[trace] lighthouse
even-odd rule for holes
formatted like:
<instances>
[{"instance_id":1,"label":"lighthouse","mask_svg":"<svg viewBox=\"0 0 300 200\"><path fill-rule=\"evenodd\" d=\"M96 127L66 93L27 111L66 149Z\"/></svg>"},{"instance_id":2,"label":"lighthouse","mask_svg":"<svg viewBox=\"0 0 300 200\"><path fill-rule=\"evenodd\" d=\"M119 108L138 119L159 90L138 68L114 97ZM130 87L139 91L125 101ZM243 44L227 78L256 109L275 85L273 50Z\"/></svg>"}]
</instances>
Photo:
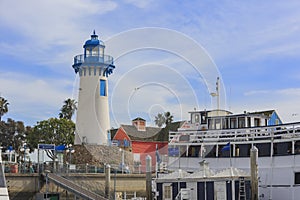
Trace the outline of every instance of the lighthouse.
<instances>
[{"instance_id":1,"label":"lighthouse","mask_svg":"<svg viewBox=\"0 0 300 200\"><path fill-rule=\"evenodd\" d=\"M105 47L104 42L98 39L98 35L94 31L89 40L87 40L83 46L84 50L84 54L78 55L74 57L74 63L72 66L74 69L76 74L79 74L80 80L79 87L78 102L76 120L75 144L95 144L100 145L107 144L108 138L108 132L110 128L109 108L108 99L108 76L113 73L114 68L113 57L104 54Z\"/></svg>"}]
</instances>

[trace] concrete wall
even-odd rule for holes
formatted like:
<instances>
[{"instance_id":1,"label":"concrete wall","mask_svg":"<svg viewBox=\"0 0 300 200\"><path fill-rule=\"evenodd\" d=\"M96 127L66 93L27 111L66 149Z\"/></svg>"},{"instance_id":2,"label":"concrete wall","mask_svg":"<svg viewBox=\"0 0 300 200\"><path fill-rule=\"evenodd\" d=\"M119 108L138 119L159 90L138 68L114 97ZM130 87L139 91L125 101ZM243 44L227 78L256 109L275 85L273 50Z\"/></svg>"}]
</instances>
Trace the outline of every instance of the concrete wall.
<instances>
[{"instance_id":1,"label":"concrete wall","mask_svg":"<svg viewBox=\"0 0 300 200\"><path fill-rule=\"evenodd\" d=\"M11 200L32 199L38 191L38 174L17 174L7 173L5 174L9 193ZM128 194L132 194L136 192L138 196L146 196L146 178L145 174L115 174L111 174L111 181L110 185L111 197L114 192L114 183L116 183L116 192L125 192ZM99 194L104 195L105 179L105 174L69 174L64 177L68 179L73 181L77 184L94 192ZM48 192L58 192L64 195L66 191L63 190L58 187L50 182L48 186ZM46 192L46 186L44 181L41 185L41 192Z\"/></svg>"}]
</instances>

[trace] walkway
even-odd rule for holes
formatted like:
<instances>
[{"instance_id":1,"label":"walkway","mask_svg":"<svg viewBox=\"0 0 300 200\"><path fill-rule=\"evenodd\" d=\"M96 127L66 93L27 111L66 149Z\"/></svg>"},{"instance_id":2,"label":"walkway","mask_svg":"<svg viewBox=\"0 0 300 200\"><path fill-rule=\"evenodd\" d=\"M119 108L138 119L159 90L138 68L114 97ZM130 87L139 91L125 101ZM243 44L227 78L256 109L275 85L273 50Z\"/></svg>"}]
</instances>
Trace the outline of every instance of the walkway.
<instances>
[{"instance_id":1,"label":"walkway","mask_svg":"<svg viewBox=\"0 0 300 200\"><path fill-rule=\"evenodd\" d=\"M7 189L5 177L3 167L0 159L0 199L3 200L9 200L8 190ZM1 157L1 152L0 155Z\"/></svg>"},{"instance_id":2,"label":"walkway","mask_svg":"<svg viewBox=\"0 0 300 200\"><path fill-rule=\"evenodd\" d=\"M109 200L95 193L81 187L69 180L55 174L51 173L49 173L48 176L49 181L51 181L55 184L62 188L67 190L74 194L76 196L86 200Z\"/></svg>"}]
</instances>

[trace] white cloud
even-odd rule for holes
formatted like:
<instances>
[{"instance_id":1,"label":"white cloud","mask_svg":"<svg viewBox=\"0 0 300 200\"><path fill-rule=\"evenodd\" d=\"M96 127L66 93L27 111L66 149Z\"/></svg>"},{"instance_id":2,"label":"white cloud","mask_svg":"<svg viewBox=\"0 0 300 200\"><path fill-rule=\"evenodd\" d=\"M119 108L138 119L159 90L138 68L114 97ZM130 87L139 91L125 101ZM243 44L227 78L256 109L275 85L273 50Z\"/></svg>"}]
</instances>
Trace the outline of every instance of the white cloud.
<instances>
[{"instance_id":1,"label":"white cloud","mask_svg":"<svg viewBox=\"0 0 300 200\"><path fill-rule=\"evenodd\" d=\"M21 115L25 119L19 119L32 124L36 121L48 119L50 117L57 117L59 110L62 105L64 100L72 95L69 91L73 86L73 82L66 80L57 78L53 79L45 78L41 79L30 75L13 73L9 72L1 73L0 81L0 85L4 85L7 87L2 87L1 90L2 95L10 102L8 114L4 116L6 117L15 116L12 118L20 118ZM55 110L57 113L53 113Z\"/></svg>"},{"instance_id":2,"label":"white cloud","mask_svg":"<svg viewBox=\"0 0 300 200\"><path fill-rule=\"evenodd\" d=\"M153 0L125 0L126 3L131 4L139 8L145 8L150 5L152 4Z\"/></svg>"},{"instance_id":3,"label":"white cloud","mask_svg":"<svg viewBox=\"0 0 300 200\"><path fill-rule=\"evenodd\" d=\"M27 65L51 68L56 73L70 73L73 55L82 53L82 43L86 40L93 29L100 27L102 35L106 33L117 34L108 39L106 52L118 59L115 73L109 78L111 91L118 94L118 98L112 100L118 104L117 120L128 123L130 115L140 113L152 116L158 110L169 110L177 116L183 115L193 108L198 103L199 107L207 108L211 99L207 92L206 83L212 91L215 87L215 80L218 68L213 68L213 73L209 74L210 67L215 67L212 59L203 56L206 52L196 41L201 42L218 63L222 66L229 66L226 62L234 63L232 72L226 73L243 73L242 63L270 56L275 58L289 56L298 57L300 50L299 43L299 1L279 2L251 2L222 1L217 3L189 2L183 4L164 2L155 5L155 9L144 9L126 10L131 6L117 7L123 4L118 4L112 1L91 1L69 0L63 1L55 0L40 1L36 0L20 1L12 0L8 1L0 1L0 25L1 29L0 48L0 54L8 57L12 56L11 61L23 62ZM26 109L41 102L44 107L33 114L51 112L55 109L59 109L64 96L71 91L65 87L71 87L71 83L47 78L42 73L37 77L22 75L18 72L14 75L1 74L1 83L9 86L1 91L7 93L12 96L14 106L20 103L19 109ZM246 98L235 104L238 108L247 107L253 108L272 105L265 102L275 102L266 98L271 95L273 99L277 99L278 103L271 106L277 106L284 111L284 96L292 98L299 97L299 90L296 88L276 91L266 90L249 91L244 93ZM145 31L139 30L139 34L127 35L119 40L112 43L112 39L119 36L118 31L141 26L141 25L167 27L176 31L163 32ZM129 97L134 87L153 82L164 85L145 86L132 97L129 114L126 105ZM153 8L152 1L127 0L126 2L139 8ZM154 47L160 53L153 55L134 54L134 50L146 50L142 47ZM188 42L193 42L194 46L190 46L179 40L187 36L180 33L181 37L176 37L169 33L180 31L192 37ZM137 66L151 65L157 65L156 71L152 68L146 68L142 71L137 70L126 74L127 79L119 82L125 74ZM179 105L171 101L172 93L163 86L167 87L177 95L180 100ZM174 55L167 55L161 45L165 43L164 48L173 50ZM252 74L246 75L253 78L250 84L261 82ZM239 85L236 81L232 80L232 84ZM13 33L5 36L5 31ZM223 77L226 82L229 77ZM119 87L117 93L114 87ZM37 109L37 105L30 108ZM203 51L199 54L201 47ZM297 72L290 75L295 76ZM53 73L48 76L53 77ZM238 62L240 66L236 67Z\"/></svg>"},{"instance_id":4,"label":"white cloud","mask_svg":"<svg viewBox=\"0 0 300 200\"><path fill-rule=\"evenodd\" d=\"M11 30L17 38L6 40L5 36L0 39L0 52L4 55L12 55L27 62L34 62L50 68L54 68L58 65L66 65L70 63L74 54L82 53L82 46L73 41L83 41L90 36L86 34L91 32L95 28L94 21L100 16L117 8L117 3L110 1L97 1L87 0L89 1L71 0L62 1L56 0L50 0L40 1L36 0L20 1L1 1L0 6L0 26L2 30ZM87 28L87 21L91 22L92 28Z\"/></svg>"},{"instance_id":5,"label":"white cloud","mask_svg":"<svg viewBox=\"0 0 300 200\"><path fill-rule=\"evenodd\" d=\"M270 90L255 90L249 91L244 93L245 96L258 95L262 95L260 94L266 95L285 95L291 97L293 97L300 96L300 88L285 88L287 89ZM282 96L278 96L280 97Z\"/></svg>"},{"instance_id":6,"label":"white cloud","mask_svg":"<svg viewBox=\"0 0 300 200\"><path fill-rule=\"evenodd\" d=\"M36 38L35 42L40 42L49 43L46 41L54 41L59 44L69 41L76 32L81 31L80 26L83 21L84 17L88 17L94 15L100 15L114 10L118 5L112 1L94 1L90 0L86 1L74 0L64 0L66 1L53 0L37 1L39 0L16 1L12 0L10 1L1 1L0 15L1 21L11 28L21 31L29 37L35 39ZM14 8L12 13L11 8Z\"/></svg>"}]
</instances>

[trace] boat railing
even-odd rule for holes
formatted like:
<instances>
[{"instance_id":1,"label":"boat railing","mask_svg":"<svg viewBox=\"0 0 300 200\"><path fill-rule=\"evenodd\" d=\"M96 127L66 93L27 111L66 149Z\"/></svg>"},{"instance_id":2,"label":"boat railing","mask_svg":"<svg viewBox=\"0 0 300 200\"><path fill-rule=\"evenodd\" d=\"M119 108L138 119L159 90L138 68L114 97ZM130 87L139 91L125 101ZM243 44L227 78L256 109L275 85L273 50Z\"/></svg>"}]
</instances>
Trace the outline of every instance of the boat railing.
<instances>
[{"instance_id":1,"label":"boat railing","mask_svg":"<svg viewBox=\"0 0 300 200\"><path fill-rule=\"evenodd\" d=\"M212 141L220 142L221 141L240 141L259 140L274 139L272 140L281 139L288 139L300 137L300 122L294 123L278 125L274 126L254 127L245 128L229 129L200 130L187 129L169 133L169 143L196 143Z\"/></svg>"}]
</instances>

